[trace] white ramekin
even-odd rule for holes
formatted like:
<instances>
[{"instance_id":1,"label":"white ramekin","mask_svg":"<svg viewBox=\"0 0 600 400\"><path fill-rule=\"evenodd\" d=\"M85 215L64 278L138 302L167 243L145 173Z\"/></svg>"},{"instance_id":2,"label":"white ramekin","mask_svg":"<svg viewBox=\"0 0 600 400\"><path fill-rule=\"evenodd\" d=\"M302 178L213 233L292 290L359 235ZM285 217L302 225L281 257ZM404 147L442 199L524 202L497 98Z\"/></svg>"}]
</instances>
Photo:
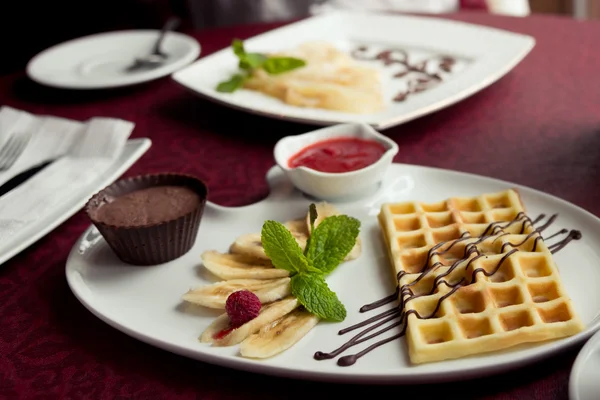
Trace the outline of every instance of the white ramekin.
<instances>
[{"instance_id":1,"label":"white ramekin","mask_svg":"<svg viewBox=\"0 0 600 400\"><path fill-rule=\"evenodd\" d=\"M311 196L324 200L335 200L369 194L382 180L387 169L392 163L394 157L398 152L398 145L392 140L376 131L370 125L358 123L348 123L330 126L303 134L284 137L277 142L274 149L274 157L277 164L287 175L297 189ZM306 167L289 168L289 162L290 158L306 147L321 141L339 137L350 137L376 141L382 144L387 150L378 161L362 169L341 173L329 173L317 171Z\"/></svg>"}]
</instances>

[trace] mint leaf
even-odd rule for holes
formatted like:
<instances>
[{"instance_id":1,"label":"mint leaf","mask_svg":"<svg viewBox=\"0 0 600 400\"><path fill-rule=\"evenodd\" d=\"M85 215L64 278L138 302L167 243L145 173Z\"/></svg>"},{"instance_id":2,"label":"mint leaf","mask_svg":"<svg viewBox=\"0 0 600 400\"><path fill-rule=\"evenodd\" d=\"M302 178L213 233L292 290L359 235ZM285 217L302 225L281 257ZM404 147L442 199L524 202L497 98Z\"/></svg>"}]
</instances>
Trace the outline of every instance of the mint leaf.
<instances>
[{"instance_id":1,"label":"mint leaf","mask_svg":"<svg viewBox=\"0 0 600 400\"><path fill-rule=\"evenodd\" d=\"M286 72L302 67L306 65L305 61L297 58L289 57L270 57L264 62L263 69L270 74L278 74Z\"/></svg>"},{"instance_id":2,"label":"mint leaf","mask_svg":"<svg viewBox=\"0 0 600 400\"><path fill-rule=\"evenodd\" d=\"M276 221L269 220L264 222L261 233L261 239L262 245L266 254L271 260L273 264L276 268L287 270L291 273L303 272L308 270L308 263L300 247L288 229L282 224Z\"/></svg>"},{"instance_id":3,"label":"mint leaf","mask_svg":"<svg viewBox=\"0 0 600 400\"><path fill-rule=\"evenodd\" d=\"M243 56L245 53L244 44L243 46L243 41L239 39L234 39L232 42L232 48L235 55L239 57Z\"/></svg>"},{"instance_id":4,"label":"mint leaf","mask_svg":"<svg viewBox=\"0 0 600 400\"><path fill-rule=\"evenodd\" d=\"M246 53L244 46L243 41L235 38L232 42L232 47L234 54L238 57L239 61L238 65L240 69L249 70L260 67L264 64L267 59L265 55L258 53Z\"/></svg>"},{"instance_id":5,"label":"mint leaf","mask_svg":"<svg viewBox=\"0 0 600 400\"><path fill-rule=\"evenodd\" d=\"M331 291L323 278L320 274L312 274L300 273L291 277L291 289L292 293L304 307L313 314L326 321L339 322L343 321L346 317L346 310L344 306L340 301L335 293Z\"/></svg>"},{"instance_id":6,"label":"mint leaf","mask_svg":"<svg viewBox=\"0 0 600 400\"><path fill-rule=\"evenodd\" d=\"M227 81L224 81L219 83L216 89L218 92L229 93L233 92L243 86L243 84L246 78L245 75L237 74L233 76Z\"/></svg>"},{"instance_id":7,"label":"mint leaf","mask_svg":"<svg viewBox=\"0 0 600 400\"><path fill-rule=\"evenodd\" d=\"M264 64L267 59L267 57L259 53L248 53L239 57L240 59L239 64L239 68L246 70L252 70L250 69L260 68Z\"/></svg>"},{"instance_id":8,"label":"mint leaf","mask_svg":"<svg viewBox=\"0 0 600 400\"><path fill-rule=\"evenodd\" d=\"M344 259L354 246L359 233L360 221L354 218L344 215L336 215L325 218L312 232L310 236L310 241L307 245L307 249L305 253L309 263L314 267L322 271L324 275L331 273Z\"/></svg>"}]
</instances>

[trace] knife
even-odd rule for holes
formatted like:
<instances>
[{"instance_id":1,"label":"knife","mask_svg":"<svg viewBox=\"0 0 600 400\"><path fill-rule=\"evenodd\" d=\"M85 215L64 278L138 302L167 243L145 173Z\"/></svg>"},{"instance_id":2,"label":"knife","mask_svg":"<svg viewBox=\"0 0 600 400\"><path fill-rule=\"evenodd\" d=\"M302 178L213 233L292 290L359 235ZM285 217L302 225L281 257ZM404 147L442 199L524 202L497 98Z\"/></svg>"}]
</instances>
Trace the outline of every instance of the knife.
<instances>
[{"instance_id":1,"label":"knife","mask_svg":"<svg viewBox=\"0 0 600 400\"><path fill-rule=\"evenodd\" d=\"M37 165L30 168L16 175L8 180L4 184L0 185L0 197L6 194L20 185L24 183L39 172L56 160L50 160Z\"/></svg>"}]
</instances>

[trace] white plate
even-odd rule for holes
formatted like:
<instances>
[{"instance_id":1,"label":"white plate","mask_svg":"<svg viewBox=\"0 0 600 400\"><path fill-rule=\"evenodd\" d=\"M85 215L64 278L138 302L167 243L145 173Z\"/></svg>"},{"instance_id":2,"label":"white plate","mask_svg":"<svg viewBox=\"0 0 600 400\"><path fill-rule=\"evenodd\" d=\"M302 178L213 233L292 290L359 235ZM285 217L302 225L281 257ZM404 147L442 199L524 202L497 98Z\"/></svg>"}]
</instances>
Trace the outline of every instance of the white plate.
<instances>
[{"instance_id":1,"label":"white plate","mask_svg":"<svg viewBox=\"0 0 600 400\"><path fill-rule=\"evenodd\" d=\"M596 333L584 346L577 357L572 369L570 377L569 390L569 394L570 400L597 400L600 396L600 381L599 377L600 369L600 333Z\"/></svg>"},{"instance_id":2,"label":"white plate","mask_svg":"<svg viewBox=\"0 0 600 400\"><path fill-rule=\"evenodd\" d=\"M98 177L83 190L79 191L79 196L71 196L68 201L53 209L52 212L26 226L10 237L3 240L0 244L0 265L8 260L44 236L81 209L92 195L114 181L131 167L148 149L151 145L151 140L146 138L138 138L127 141L120 156L115 162L105 173Z\"/></svg>"},{"instance_id":3,"label":"white plate","mask_svg":"<svg viewBox=\"0 0 600 400\"><path fill-rule=\"evenodd\" d=\"M438 86L410 96L402 103L391 101L400 88L406 85L406 79L392 79L392 75L399 70L397 66L382 67L380 62L367 62L372 66L381 69L387 106L385 110L379 113L362 115L291 106L262 94L248 90L239 90L231 94L217 92L215 88L220 81L228 79L237 68L237 63L230 47L203 58L172 75L174 80L193 92L210 100L241 110L274 118L324 125L348 122L360 122L367 123L379 129L385 129L451 105L490 85L508 72L528 54L535 42L532 37L476 25L434 18L345 12L338 12L310 18L254 37L245 41L247 51L268 52L290 48L307 41L325 40L344 51L350 51L358 46L367 45L377 48L396 48L405 49L414 63L436 54L446 54L457 59L454 72Z\"/></svg>"},{"instance_id":4,"label":"white plate","mask_svg":"<svg viewBox=\"0 0 600 400\"><path fill-rule=\"evenodd\" d=\"M341 211L360 219L363 253L359 259L342 265L328 277L329 284L345 304L348 311L347 321L337 324L321 323L296 345L274 358L261 361L245 359L236 355L237 347L214 348L199 342L197 338L218 313L198 307L185 307L180 301L182 295L191 288L210 282L200 266L201 251L212 249L226 251L236 235L259 231L265 219L287 220L305 213L310 201L294 189L277 166L267 173L272 193L262 202L239 208L227 208L208 204L201 225L196 244L189 253L169 263L151 267L132 267L120 263L94 229L88 230L76 244L67 261L66 276L73 293L90 311L110 325L135 338L169 351L206 362L238 369L283 376L326 381L380 383L412 383L464 379L509 370L543 358L585 339L600 327L597 317L600 307L600 220L589 213L565 201L531 189L479 176L424 167L394 164L377 193L364 200L338 204ZM390 279L390 269L380 235L376 216L383 201L411 199L436 202L449 196L470 195L503 190L514 186L518 187L532 215L560 213L553 229L575 228L583 232L582 240L572 242L556 256L564 284L587 328L584 332L569 338L514 350L444 362L413 366L407 360L404 340L397 340L374 351L350 367L339 367L335 360L317 361L312 358L315 351L335 349L349 338L337 336L338 330L364 319L367 315L358 313L359 307L393 292L394 284Z\"/></svg>"},{"instance_id":5,"label":"white plate","mask_svg":"<svg viewBox=\"0 0 600 400\"><path fill-rule=\"evenodd\" d=\"M132 30L109 32L87 36L62 43L45 50L32 58L29 62L26 69L28 76L38 83L58 88L75 89L89 89L112 88L140 83L166 76L194 61L200 53L200 46L196 40L186 35L175 32L166 33L161 49L170 56L164 64L154 69L131 72L124 71L136 58L148 55L159 35L158 30Z\"/></svg>"}]
</instances>

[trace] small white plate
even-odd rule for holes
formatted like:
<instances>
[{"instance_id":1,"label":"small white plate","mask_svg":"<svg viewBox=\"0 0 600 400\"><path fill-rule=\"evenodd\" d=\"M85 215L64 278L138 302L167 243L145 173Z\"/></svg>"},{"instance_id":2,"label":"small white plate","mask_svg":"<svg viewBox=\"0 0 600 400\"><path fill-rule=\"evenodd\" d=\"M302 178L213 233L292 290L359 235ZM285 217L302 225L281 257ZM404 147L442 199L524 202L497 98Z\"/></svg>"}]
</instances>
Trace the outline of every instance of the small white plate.
<instances>
[{"instance_id":1,"label":"small white plate","mask_svg":"<svg viewBox=\"0 0 600 400\"><path fill-rule=\"evenodd\" d=\"M347 12L339 12L312 17L245 40L246 50L253 52L269 52L288 49L308 41L325 41L348 53L360 46L367 45L375 50L390 49L402 49L406 51L412 64L416 64L428 58L439 55L447 55L455 58L456 62L451 73L444 73L444 81L433 88L411 95L403 102L394 102L393 98L415 75L399 79L392 76L401 69L398 65L384 67L380 61L370 61L365 63L381 70L386 106L385 110L372 114L353 114L319 109L295 107L257 92L243 89L232 93L220 93L215 90L218 83L229 78L236 71L237 61L230 47L203 58L172 75L174 80L194 93L215 102L237 109L273 118L323 125L352 122L367 123L378 129L385 129L430 113L455 103L490 85L507 73L529 53L535 42L532 37L487 27L436 18Z\"/></svg>"},{"instance_id":2,"label":"small white plate","mask_svg":"<svg viewBox=\"0 0 600 400\"><path fill-rule=\"evenodd\" d=\"M79 191L79 195L70 197L68 202L63 203L41 218L31 223L11 236L3 240L0 244L0 265L8 260L44 236L73 215L83 207L92 195L114 181L129 169L151 146L151 140L146 138L128 139L119 157L107 171L98 177L83 190Z\"/></svg>"},{"instance_id":3,"label":"small white plate","mask_svg":"<svg viewBox=\"0 0 600 400\"><path fill-rule=\"evenodd\" d=\"M176 32L168 32L162 44L162 50L169 56L164 64L153 69L129 72L125 69L132 64L135 58L148 55L160 33L158 30L132 30L110 32L81 37L52 47L41 52L30 60L26 69L28 76L38 83L53 87L71 89L89 89L112 88L140 83L156 79L170 74L194 61L200 53L200 46L196 40L189 36Z\"/></svg>"},{"instance_id":4,"label":"small white plate","mask_svg":"<svg viewBox=\"0 0 600 400\"><path fill-rule=\"evenodd\" d=\"M579 353L573 366L570 377L569 390L569 394L570 400L597 400L600 396L600 333L596 333L584 346Z\"/></svg>"},{"instance_id":5,"label":"small white plate","mask_svg":"<svg viewBox=\"0 0 600 400\"><path fill-rule=\"evenodd\" d=\"M360 219L363 254L356 260L343 264L328 277L328 283L346 306L349 317L342 323L320 323L292 348L270 359L264 360L245 359L237 355L238 346L216 348L199 342L197 338L221 311L183 305L180 297L191 288L212 282L201 265L200 254L206 250L226 251L238 235L260 231L266 218L284 221L304 214L311 201L296 190L279 167L271 168L267 177L272 193L264 200L250 206L230 208L207 204L195 245L187 254L171 262L152 267L132 267L119 261L95 229L89 229L75 245L67 260L66 277L72 292L92 313L113 327L133 337L165 350L209 363L260 373L315 380L362 383L421 383L465 379L507 371L541 359L587 339L599 328L600 290L600 219L576 206L544 193L510 183L464 173L393 163L377 192L363 199L337 204L340 211ZM378 313L360 314L359 307L392 293L395 285L390 278L390 268L376 216L382 202L407 200L436 201L452 196L468 196L503 190L512 187L518 188L531 215L559 213L550 233L564 228L579 229L583 239L572 242L555 256L565 288L586 327L584 331L571 337L474 357L412 366L408 360L405 340L397 340L378 348L350 367L339 367L334 360L315 361L312 355L317 351L332 351L350 338L338 335L337 331ZM350 350L350 354L356 353L374 342L370 341Z\"/></svg>"}]
</instances>

